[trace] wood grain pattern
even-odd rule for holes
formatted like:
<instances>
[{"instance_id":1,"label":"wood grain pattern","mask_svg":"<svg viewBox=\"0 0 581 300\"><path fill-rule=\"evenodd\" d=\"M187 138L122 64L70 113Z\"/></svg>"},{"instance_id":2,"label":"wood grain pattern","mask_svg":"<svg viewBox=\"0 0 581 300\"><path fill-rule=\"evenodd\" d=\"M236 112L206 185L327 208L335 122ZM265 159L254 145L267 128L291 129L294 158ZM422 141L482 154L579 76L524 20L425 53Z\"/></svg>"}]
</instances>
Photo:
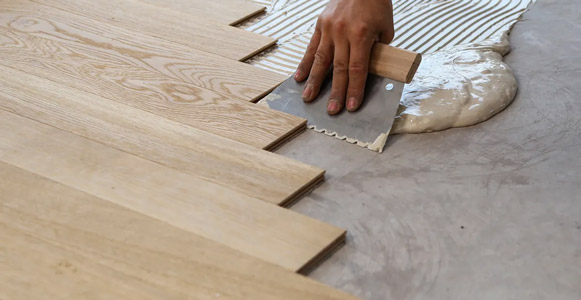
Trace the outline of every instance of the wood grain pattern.
<instances>
[{"instance_id":1,"label":"wood grain pattern","mask_svg":"<svg viewBox=\"0 0 581 300\"><path fill-rule=\"evenodd\" d=\"M372 49L370 61L369 71L374 74L400 81L400 82L409 83L411 82L418 68L422 58L421 54L411 51L398 48L388 45L379 43L375 43Z\"/></svg>"},{"instance_id":2,"label":"wood grain pattern","mask_svg":"<svg viewBox=\"0 0 581 300\"><path fill-rule=\"evenodd\" d=\"M235 60L244 60L268 48L276 43L274 39L220 23L202 14L194 16L155 6L136 0L100 0L97 5L94 0L32 0L35 2L84 16L95 20L144 33L212 54ZM29 1L11 0L5 1L7 6L17 6L28 5Z\"/></svg>"},{"instance_id":3,"label":"wood grain pattern","mask_svg":"<svg viewBox=\"0 0 581 300\"><path fill-rule=\"evenodd\" d=\"M56 10L49 8L41 12L4 9L0 3L0 52L4 58L0 63L129 105L209 132L264 149L270 149L306 127L306 120L246 102L265 92L266 86L251 87L256 84L243 77L257 71L241 65L242 73L238 74L239 69L218 69L212 67L212 59L202 62L199 56L192 58L188 50L156 39L126 31L110 26L102 26L89 20L65 13L61 15ZM242 63L233 62L235 67Z\"/></svg>"},{"instance_id":4,"label":"wood grain pattern","mask_svg":"<svg viewBox=\"0 0 581 300\"><path fill-rule=\"evenodd\" d=\"M212 19L225 24L234 25L243 21L255 15L265 11L265 7L248 0L221 0L217 1L197 0L141 0L141 1L178 11L194 16L198 16L202 14Z\"/></svg>"},{"instance_id":5,"label":"wood grain pattern","mask_svg":"<svg viewBox=\"0 0 581 300\"><path fill-rule=\"evenodd\" d=\"M110 202L13 166L0 162L0 177L12 180L0 180L0 239L2 243L0 254L0 298L17 300L50 299L237 299L243 300L306 299L356 299L351 296L322 285L304 277L223 246L204 238L135 212Z\"/></svg>"},{"instance_id":6,"label":"wood grain pattern","mask_svg":"<svg viewBox=\"0 0 581 300\"><path fill-rule=\"evenodd\" d=\"M240 194L228 189L161 165L56 128L7 112L0 112L0 161L4 162L117 204L183 229L250 255L294 271L299 271L319 258L322 253L344 240L345 231L286 209Z\"/></svg>"},{"instance_id":7,"label":"wood grain pattern","mask_svg":"<svg viewBox=\"0 0 581 300\"><path fill-rule=\"evenodd\" d=\"M323 178L324 171L287 158L202 131L125 105L55 83L51 81L0 65L0 108L100 142L119 149L165 165L197 177L273 204L284 205L295 200L301 193L310 188Z\"/></svg>"},{"instance_id":8,"label":"wood grain pattern","mask_svg":"<svg viewBox=\"0 0 581 300\"><path fill-rule=\"evenodd\" d=\"M207 88L227 97L249 101L258 99L269 92L287 77L246 64L194 49L183 45L131 30L101 22L57 9L23 0L6 4L0 2L0 10L20 14L25 17L39 17L67 26L64 32L70 32L61 37L71 40L110 50L114 54L119 51L127 58L123 58L126 62L139 65L150 70L162 73L173 78ZM37 24L35 20L28 21L24 19L19 23L9 24L12 29L27 32L36 31L38 27L52 28L57 31L47 35L55 35L61 38L59 28L49 24Z\"/></svg>"},{"instance_id":9,"label":"wood grain pattern","mask_svg":"<svg viewBox=\"0 0 581 300\"><path fill-rule=\"evenodd\" d=\"M220 39L240 38L241 32L203 17L196 18L136 1L67 1L39 0L33 1L7 1L0 4L0 52L6 60L0 62L0 174L10 179L0 186L0 211L11 217L0 221L0 239L10 242L11 248L0 247L2 258L11 257L8 294L0 290L0 298L27 298L46 297L45 287L57 298L112 297L158 299L199 297L200 291L220 298L224 292L231 299L275 299L279 298L314 299L345 299L349 297L308 281L298 282L292 273L306 271L344 242L346 231L271 204L285 205L323 179L324 171L264 151L251 146L272 147L304 125L305 121L249 104L275 87L283 78L234 60L245 58L243 50L252 46L229 47L230 43L217 44ZM158 235L169 240L166 231L175 231L179 243L191 236L197 246L193 263L189 263L190 245L167 244L152 246L148 244L148 223L164 224ZM258 274L248 267L238 268L239 262L230 263L235 277L231 286L220 263L227 263L232 254L259 267ZM93 207L79 207L92 200L94 206L110 210L92 220ZM6 202L7 196L26 196L24 201ZM50 205L59 209L57 221L51 219ZM15 286L32 283L36 288L22 291ZM290 285L269 284L289 277ZM65 279L54 286L50 279L56 275ZM260 142L244 144L232 139L248 141L256 137ZM132 233L140 245L128 245ZM118 213L122 216L118 223L110 219ZM105 294L91 293L92 289L105 290ZM217 55L204 52L218 49ZM27 260L19 266L17 258ZM192 31L199 35L190 40Z\"/></svg>"}]
</instances>

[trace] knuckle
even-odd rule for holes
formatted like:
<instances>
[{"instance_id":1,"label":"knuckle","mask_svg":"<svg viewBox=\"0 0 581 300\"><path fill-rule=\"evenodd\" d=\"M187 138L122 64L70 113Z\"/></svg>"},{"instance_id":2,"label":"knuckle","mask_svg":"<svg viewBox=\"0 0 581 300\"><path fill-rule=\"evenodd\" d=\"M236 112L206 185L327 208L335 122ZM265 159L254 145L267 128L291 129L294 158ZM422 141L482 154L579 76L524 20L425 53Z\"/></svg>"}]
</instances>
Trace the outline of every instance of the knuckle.
<instances>
[{"instance_id":1,"label":"knuckle","mask_svg":"<svg viewBox=\"0 0 581 300\"><path fill-rule=\"evenodd\" d=\"M366 73L367 71L367 66L359 62L352 62L349 66L349 72L355 74L359 74Z\"/></svg>"},{"instance_id":2,"label":"knuckle","mask_svg":"<svg viewBox=\"0 0 581 300\"><path fill-rule=\"evenodd\" d=\"M309 75L307 81L307 83L309 83L313 85L316 89L320 85L323 79L322 75L318 71L314 70L312 70Z\"/></svg>"},{"instance_id":3,"label":"knuckle","mask_svg":"<svg viewBox=\"0 0 581 300\"><path fill-rule=\"evenodd\" d=\"M343 33L347 27L348 26L348 22L346 20L342 19L337 19L333 24L333 29L338 33Z\"/></svg>"},{"instance_id":4,"label":"knuckle","mask_svg":"<svg viewBox=\"0 0 581 300\"><path fill-rule=\"evenodd\" d=\"M338 61L334 62L333 70L333 74L340 75L346 74L348 72L348 68L346 63L342 61Z\"/></svg>"},{"instance_id":5,"label":"knuckle","mask_svg":"<svg viewBox=\"0 0 581 300\"><path fill-rule=\"evenodd\" d=\"M321 51L317 51L315 54L315 58L314 63L315 64L319 66L328 66L330 62L330 56L327 54Z\"/></svg>"},{"instance_id":6,"label":"knuckle","mask_svg":"<svg viewBox=\"0 0 581 300\"><path fill-rule=\"evenodd\" d=\"M364 23L359 23L361 24L357 24L352 27L352 34L355 38L359 40L368 38L370 35L371 30L368 24Z\"/></svg>"},{"instance_id":7,"label":"knuckle","mask_svg":"<svg viewBox=\"0 0 581 300\"><path fill-rule=\"evenodd\" d=\"M317 49L315 46L315 43L311 42L307 47L306 53L311 54L311 55L314 54Z\"/></svg>"},{"instance_id":8,"label":"knuckle","mask_svg":"<svg viewBox=\"0 0 581 300\"><path fill-rule=\"evenodd\" d=\"M320 32L318 32L318 29L317 29L308 45L306 50L306 54L312 55L316 52L318 45L320 41Z\"/></svg>"},{"instance_id":9,"label":"knuckle","mask_svg":"<svg viewBox=\"0 0 581 300\"><path fill-rule=\"evenodd\" d=\"M305 71L306 67L306 63L303 61L301 61L301 64L300 62L297 68L297 70L304 71Z\"/></svg>"},{"instance_id":10,"label":"knuckle","mask_svg":"<svg viewBox=\"0 0 581 300\"><path fill-rule=\"evenodd\" d=\"M325 15L323 14L321 14L317 20L317 24L321 27L325 28L331 25L331 19Z\"/></svg>"}]
</instances>

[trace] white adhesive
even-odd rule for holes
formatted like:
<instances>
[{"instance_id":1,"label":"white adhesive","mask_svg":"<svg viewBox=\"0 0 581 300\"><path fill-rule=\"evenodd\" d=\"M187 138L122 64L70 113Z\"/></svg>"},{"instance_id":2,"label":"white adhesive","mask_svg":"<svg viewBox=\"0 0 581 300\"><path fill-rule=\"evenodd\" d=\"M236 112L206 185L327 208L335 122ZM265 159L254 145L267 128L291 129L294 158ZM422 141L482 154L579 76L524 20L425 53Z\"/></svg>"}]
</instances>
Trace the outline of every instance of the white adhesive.
<instances>
[{"instance_id":1,"label":"white adhesive","mask_svg":"<svg viewBox=\"0 0 581 300\"><path fill-rule=\"evenodd\" d=\"M445 47L486 40L509 27L516 22L521 15L534 0L408 0L392 0L394 9L395 38L390 45L404 48L425 54L433 52ZM252 19L240 25L241 28L278 39L278 44L268 51L249 60L248 62L259 67L290 76L296 69L310 40L318 16L327 4L329 0L252 0L264 5L270 4L265 15Z\"/></svg>"},{"instance_id":2,"label":"white adhesive","mask_svg":"<svg viewBox=\"0 0 581 300\"><path fill-rule=\"evenodd\" d=\"M426 55L412 83L405 86L400 105L399 113L393 125L392 133L416 133L436 131L456 127L470 126L486 120L502 110L513 100L517 90L517 82L510 68L502 61L503 57L509 50L509 45L506 34L502 34L485 42L462 45L446 48L431 54Z\"/></svg>"},{"instance_id":3,"label":"white adhesive","mask_svg":"<svg viewBox=\"0 0 581 300\"><path fill-rule=\"evenodd\" d=\"M517 82L509 67L501 61L510 48L507 37L511 27L535 0L491 0L487 1L473 0L394 0L394 19L396 35L392 45L424 53L423 61L412 83L405 86L398 115L390 133L417 133L443 130L452 127L470 126L486 120L502 110L510 103L516 94ZM290 76L296 69L308 44L318 15L328 1L322 0L274 0L267 15L242 25L242 28L279 38L279 44L274 48L248 61L254 65ZM381 153L389 133L380 134L374 143L362 143L353 138L338 136L323 129L316 130Z\"/></svg>"},{"instance_id":4,"label":"white adhesive","mask_svg":"<svg viewBox=\"0 0 581 300\"><path fill-rule=\"evenodd\" d=\"M361 147L367 148L370 150L377 152L382 153L384 147L387 141L388 135L389 137L390 132L382 133L376 138L374 142L368 143L370 142L363 142L356 139L345 136L341 136L335 132L331 132L326 129L320 129L313 125L309 125L308 128L320 133L342 140L344 140L352 144L355 144Z\"/></svg>"}]
</instances>

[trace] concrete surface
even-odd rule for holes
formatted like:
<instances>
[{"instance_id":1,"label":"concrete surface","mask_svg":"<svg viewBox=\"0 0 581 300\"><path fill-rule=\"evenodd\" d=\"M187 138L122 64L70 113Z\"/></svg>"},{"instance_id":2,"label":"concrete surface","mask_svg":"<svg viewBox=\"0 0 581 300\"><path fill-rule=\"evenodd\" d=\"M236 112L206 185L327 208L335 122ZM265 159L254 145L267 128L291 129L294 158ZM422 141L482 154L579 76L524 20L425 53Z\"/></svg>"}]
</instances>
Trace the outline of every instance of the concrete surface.
<instances>
[{"instance_id":1,"label":"concrete surface","mask_svg":"<svg viewBox=\"0 0 581 300\"><path fill-rule=\"evenodd\" d=\"M380 155L309 130L276 152L327 169L327 181L291 209L348 229L348 244L309 275L315 279L367 299L581 299L581 3L577 0L539 0L516 26L511 35L513 50L506 60L515 71L519 82L520 91L512 105L491 120L475 126L436 133L392 137L385 152Z\"/></svg>"}]
</instances>

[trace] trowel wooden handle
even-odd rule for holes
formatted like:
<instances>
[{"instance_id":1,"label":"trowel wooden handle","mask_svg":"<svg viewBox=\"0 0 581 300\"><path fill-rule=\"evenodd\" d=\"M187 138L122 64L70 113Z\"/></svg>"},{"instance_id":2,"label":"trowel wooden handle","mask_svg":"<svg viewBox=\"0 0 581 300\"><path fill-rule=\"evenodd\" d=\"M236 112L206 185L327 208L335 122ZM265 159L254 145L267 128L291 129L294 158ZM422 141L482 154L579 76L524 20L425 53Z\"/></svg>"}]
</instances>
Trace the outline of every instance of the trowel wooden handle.
<instances>
[{"instance_id":1,"label":"trowel wooden handle","mask_svg":"<svg viewBox=\"0 0 581 300\"><path fill-rule=\"evenodd\" d=\"M380 76L407 83L411 82L422 59L421 54L411 51L398 48L380 43L375 43L372 49L370 60L369 72Z\"/></svg>"}]
</instances>

